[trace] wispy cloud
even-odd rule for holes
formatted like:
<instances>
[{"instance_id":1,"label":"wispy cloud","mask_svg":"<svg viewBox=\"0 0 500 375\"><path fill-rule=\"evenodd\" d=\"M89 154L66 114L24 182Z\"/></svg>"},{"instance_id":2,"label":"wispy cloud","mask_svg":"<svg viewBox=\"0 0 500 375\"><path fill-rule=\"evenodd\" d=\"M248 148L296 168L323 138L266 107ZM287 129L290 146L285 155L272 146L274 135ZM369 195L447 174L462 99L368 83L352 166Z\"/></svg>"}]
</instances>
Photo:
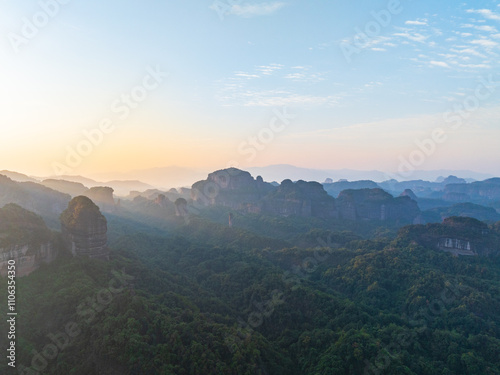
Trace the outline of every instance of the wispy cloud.
<instances>
[{"instance_id":1,"label":"wispy cloud","mask_svg":"<svg viewBox=\"0 0 500 375\"><path fill-rule=\"evenodd\" d=\"M238 16L249 18L249 17L262 16L270 15L274 13L285 6L285 2L272 2L268 3L250 4L233 5L228 13Z\"/></svg>"},{"instance_id":2,"label":"wispy cloud","mask_svg":"<svg viewBox=\"0 0 500 375\"><path fill-rule=\"evenodd\" d=\"M480 14L486 18L489 19L497 21L500 21L500 14L495 13L488 9L469 9L468 8L467 13L473 13Z\"/></svg>"},{"instance_id":3,"label":"wispy cloud","mask_svg":"<svg viewBox=\"0 0 500 375\"><path fill-rule=\"evenodd\" d=\"M276 71L281 70L283 67L283 65L274 63L269 65L258 66L257 69L261 74L266 75L271 75Z\"/></svg>"},{"instance_id":4,"label":"wispy cloud","mask_svg":"<svg viewBox=\"0 0 500 375\"><path fill-rule=\"evenodd\" d=\"M415 42L417 42L424 43L429 37L430 36L425 36L419 33L404 32L402 33L396 33L393 35L403 37Z\"/></svg>"},{"instance_id":5,"label":"wispy cloud","mask_svg":"<svg viewBox=\"0 0 500 375\"><path fill-rule=\"evenodd\" d=\"M236 72L234 75L237 77L245 78L250 79L256 78L260 78L260 76L255 74L251 74L243 72Z\"/></svg>"},{"instance_id":6,"label":"wispy cloud","mask_svg":"<svg viewBox=\"0 0 500 375\"><path fill-rule=\"evenodd\" d=\"M404 23L407 25L425 26L427 25L429 25L428 24L426 19L422 19L424 20L409 20Z\"/></svg>"},{"instance_id":7,"label":"wispy cloud","mask_svg":"<svg viewBox=\"0 0 500 375\"><path fill-rule=\"evenodd\" d=\"M485 48L492 48L498 46L498 43L488 39L477 39L470 42L473 44L479 45Z\"/></svg>"},{"instance_id":8,"label":"wispy cloud","mask_svg":"<svg viewBox=\"0 0 500 375\"><path fill-rule=\"evenodd\" d=\"M430 61L430 65L433 66L441 67L445 68L449 68L449 67L448 63L447 63L443 61Z\"/></svg>"}]
</instances>

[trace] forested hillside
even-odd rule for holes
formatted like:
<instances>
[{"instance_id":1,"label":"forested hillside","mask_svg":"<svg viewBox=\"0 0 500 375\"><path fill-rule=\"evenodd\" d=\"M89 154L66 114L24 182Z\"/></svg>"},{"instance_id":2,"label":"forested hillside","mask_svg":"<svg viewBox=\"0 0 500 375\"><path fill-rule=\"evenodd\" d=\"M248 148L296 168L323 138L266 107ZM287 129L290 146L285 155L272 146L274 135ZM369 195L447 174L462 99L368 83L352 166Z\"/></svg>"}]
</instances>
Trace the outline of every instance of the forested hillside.
<instances>
[{"instance_id":1,"label":"forested hillside","mask_svg":"<svg viewBox=\"0 0 500 375\"><path fill-rule=\"evenodd\" d=\"M65 255L18 281L18 373L33 374L410 374L500 374L500 284L500 259L496 256L456 257L414 240L414 231L421 237L421 226L404 227L398 236L371 240L350 232L319 229L305 232L288 242L196 218L190 223L179 224L178 234L164 234L145 225L131 232L132 223L111 218L109 223L112 252L110 262ZM498 236L498 226L489 226L490 232ZM0 288L6 290L6 280L2 278ZM0 330L5 331L7 322L1 321ZM6 374L10 369L4 366L0 371ZM6 346L5 337L1 337L1 345Z\"/></svg>"}]
</instances>

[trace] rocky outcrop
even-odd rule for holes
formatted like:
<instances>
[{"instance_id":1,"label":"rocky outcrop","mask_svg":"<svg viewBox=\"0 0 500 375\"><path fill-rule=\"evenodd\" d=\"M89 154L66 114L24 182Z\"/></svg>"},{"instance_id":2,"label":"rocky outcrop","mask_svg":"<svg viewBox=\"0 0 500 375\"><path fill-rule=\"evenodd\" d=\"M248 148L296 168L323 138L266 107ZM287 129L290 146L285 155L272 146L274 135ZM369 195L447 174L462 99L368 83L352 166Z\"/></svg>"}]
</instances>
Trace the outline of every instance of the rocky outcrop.
<instances>
[{"instance_id":1,"label":"rocky outcrop","mask_svg":"<svg viewBox=\"0 0 500 375\"><path fill-rule=\"evenodd\" d=\"M187 215L188 214L187 207L187 201L183 198L177 198L175 202L175 212L176 216L181 216L183 217Z\"/></svg>"},{"instance_id":2,"label":"rocky outcrop","mask_svg":"<svg viewBox=\"0 0 500 375\"><path fill-rule=\"evenodd\" d=\"M171 203L169 199L163 194L158 194L154 201L159 207L165 208Z\"/></svg>"},{"instance_id":3,"label":"rocky outcrop","mask_svg":"<svg viewBox=\"0 0 500 375\"><path fill-rule=\"evenodd\" d=\"M405 189L400 195L401 197L406 196L415 201L418 202L418 198L417 197L411 189Z\"/></svg>"},{"instance_id":4,"label":"rocky outcrop","mask_svg":"<svg viewBox=\"0 0 500 375\"><path fill-rule=\"evenodd\" d=\"M43 263L49 263L56 259L59 252L55 235L49 230L41 217L15 204L9 204L0 209L0 275L6 276L9 261L15 261L16 271L16 276L21 277L29 274L38 268Z\"/></svg>"},{"instance_id":5,"label":"rocky outcrop","mask_svg":"<svg viewBox=\"0 0 500 375\"><path fill-rule=\"evenodd\" d=\"M248 172L233 168L221 170L209 174L206 180L199 181L192 185L191 196L195 204L208 206L213 205L219 205L236 209L242 209L250 205L254 205L269 192L275 189L271 184L264 182L260 176L255 179Z\"/></svg>"},{"instance_id":6,"label":"rocky outcrop","mask_svg":"<svg viewBox=\"0 0 500 375\"><path fill-rule=\"evenodd\" d=\"M373 181L369 180L351 181L344 180L340 180L332 183L323 183L323 187L327 193L335 198L337 198L341 191L351 189L363 189L370 188L370 189L380 187Z\"/></svg>"},{"instance_id":7,"label":"rocky outcrop","mask_svg":"<svg viewBox=\"0 0 500 375\"><path fill-rule=\"evenodd\" d=\"M417 243L425 247L447 252L454 254L452 255L481 256L496 255L500 254L500 234L494 227L488 227L488 225L478 220L468 217L450 217L445 219L442 223L434 223L430 224L409 226L401 229L398 238L408 243Z\"/></svg>"},{"instance_id":8,"label":"rocky outcrop","mask_svg":"<svg viewBox=\"0 0 500 375\"><path fill-rule=\"evenodd\" d=\"M277 190L265 196L260 204L260 208L263 213L285 216L293 215L307 217L333 218L338 216L335 206L335 199L328 194L320 183L314 182L307 182L300 180L294 183L290 180L284 180L280 185Z\"/></svg>"},{"instance_id":9,"label":"rocky outcrop","mask_svg":"<svg viewBox=\"0 0 500 375\"><path fill-rule=\"evenodd\" d=\"M441 198L442 192L446 185L450 183L460 185L466 185L466 180L453 176L449 176L437 182L433 182L421 180L399 181L393 179L378 183L378 186L395 196L400 195L405 189L411 189L416 196L428 198Z\"/></svg>"},{"instance_id":10,"label":"rocky outcrop","mask_svg":"<svg viewBox=\"0 0 500 375\"><path fill-rule=\"evenodd\" d=\"M83 194L85 196L89 198L98 205L101 210L106 211L113 211L115 207L115 203L113 194L114 190L110 187L93 187Z\"/></svg>"},{"instance_id":11,"label":"rocky outcrop","mask_svg":"<svg viewBox=\"0 0 500 375\"><path fill-rule=\"evenodd\" d=\"M340 193L336 203L340 218L350 220L376 220L397 222L399 224L410 224L418 220L420 214L420 210L416 202L407 196L394 198L393 196L381 189L375 189L346 190Z\"/></svg>"},{"instance_id":12,"label":"rocky outcrop","mask_svg":"<svg viewBox=\"0 0 500 375\"><path fill-rule=\"evenodd\" d=\"M380 188L368 189L350 189L342 191L336 199L327 193L322 184L315 182L285 180L277 187L265 182L258 176L255 180L249 173L233 168L212 172L206 180L195 183L191 191L194 204L203 205L219 205L249 213L258 213L282 216L288 216L293 215L305 217L315 217L328 219L363 220L378 220L392 222L398 224L407 224L420 222L420 210L416 202L407 196L395 198ZM372 186L372 181L361 181L360 183Z\"/></svg>"},{"instance_id":13,"label":"rocky outcrop","mask_svg":"<svg viewBox=\"0 0 500 375\"><path fill-rule=\"evenodd\" d=\"M470 183L470 184L447 184L444 191L444 199L450 201L461 202L465 202L467 201L477 203L482 203L493 200L500 200L500 178L493 178L482 181Z\"/></svg>"},{"instance_id":14,"label":"rocky outcrop","mask_svg":"<svg viewBox=\"0 0 500 375\"><path fill-rule=\"evenodd\" d=\"M98 206L91 201L88 197L80 196L75 198L69 203L68 207L61 215L61 227L64 240L74 256L88 256L92 258L109 259L109 254L107 243L107 223L106 219L101 213Z\"/></svg>"}]
</instances>

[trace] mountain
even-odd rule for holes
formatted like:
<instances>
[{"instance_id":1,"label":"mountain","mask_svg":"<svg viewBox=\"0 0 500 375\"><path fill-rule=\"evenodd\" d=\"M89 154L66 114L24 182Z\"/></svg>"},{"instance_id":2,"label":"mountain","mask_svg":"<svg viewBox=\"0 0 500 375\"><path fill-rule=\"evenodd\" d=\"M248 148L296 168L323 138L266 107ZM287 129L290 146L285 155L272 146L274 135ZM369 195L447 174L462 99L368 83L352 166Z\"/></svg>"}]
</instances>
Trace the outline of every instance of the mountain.
<instances>
[{"instance_id":1,"label":"mountain","mask_svg":"<svg viewBox=\"0 0 500 375\"><path fill-rule=\"evenodd\" d=\"M83 196L79 196L70 201L66 210L62 213L60 218L63 238L66 245L74 256L87 256L91 258L109 259L109 251L107 245L107 220L101 213L97 205L88 198Z\"/></svg>"},{"instance_id":2,"label":"mountain","mask_svg":"<svg viewBox=\"0 0 500 375\"><path fill-rule=\"evenodd\" d=\"M363 189L355 190L351 189L342 191L336 200L336 204L340 218L355 221L360 220L364 221L369 220L378 220L383 221L396 222L401 225L414 223L419 220L420 210L416 202L409 197L405 196L395 198L390 194L379 188L373 189Z\"/></svg>"},{"instance_id":3,"label":"mountain","mask_svg":"<svg viewBox=\"0 0 500 375\"><path fill-rule=\"evenodd\" d=\"M482 180L493 177L492 175L468 170L430 170L432 171L417 170L413 171L409 174L388 173L376 170L368 171L348 169L317 169L303 168L285 164L260 167L250 167L246 168L252 175L261 175L265 181L281 181L285 179L315 181L324 181L329 178L336 180L345 179L350 181L363 180L371 180L376 182L380 182L392 179L401 180L423 180L434 181L443 175L448 176L452 175L464 178L472 178L476 180ZM398 194L404 190L403 188Z\"/></svg>"},{"instance_id":4,"label":"mountain","mask_svg":"<svg viewBox=\"0 0 500 375\"><path fill-rule=\"evenodd\" d=\"M16 172L4 170L2 170L1 172L0 170L0 175L3 175L8 177L12 180L18 182L38 182L38 180L32 177L30 177L24 174Z\"/></svg>"},{"instance_id":5,"label":"mountain","mask_svg":"<svg viewBox=\"0 0 500 375\"><path fill-rule=\"evenodd\" d=\"M350 181L341 180L336 182L330 183L323 183L323 187L327 193L336 198L340 193L341 191L349 189L364 189L368 188L372 189L381 187L378 184L370 180Z\"/></svg>"},{"instance_id":6,"label":"mountain","mask_svg":"<svg viewBox=\"0 0 500 375\"><path fill-rule=\"evenodd\" d=\"M63 193L68 194L73 197L84 194L88 189L87 187L80 183L70 181L55 179L42 180L41 184L47 187L52 189Z\"/></svg>"},{"instance_id":7,"label":"mountain","mask_svg":"<svg viewBox=\"0 0 500 375\"><path fill-rule=\"evenodd\" d=\"M295 216L327 218L337 217L338 213L335 206L335 199L329 195L324 189L322 185L317 182L307 182L300 180L294 183L290 180L284 180L277 189L269 193L259 202L260 212L273 215L284 216L297 215Z\"/></svg>"},{"instance_id":8,"label":"mountain","mask_svg":"<svg viewBox=\"0 0 500 375\"><path fill-rule=\"evenodd\" d=\"M137 180L112 180L114 181L109 181L102 184L102 185L107 186L113 188L115 194L123 197L129 195L131 191L143 191L154 188L153 186Z\"/></svg>"},{"instance_id":9,"label":"mountain","mask_svg":"<svg viewBox=\"0 0 500 375\"><path fill-rule=\"evenodd\" d=\"M193 201L200 205L219 205L236 209L243 209L248 206L253 207L269 192L275 190L275 187L268 183L264 182L260 176L254 179L249 172L240 170L235 168L227 168L229 169L220 170L210 173L206 179L197 182L192 185L191 194Z\"/></svg>"},{"instance_id":10,"label":"mountain","mask_svg":"<svg viewBox=\"0 0 500 375\"><path fill-rule=\"evenodd\" d=\"M315 182L308 182L300 180L295 183L287 178L277 187L264 182L260 176L254 179L250 173L234 168L212 172L206 180L198 181L192 187L192 198L195 206L223 206L244 212L280 216L287 216L314 217L326 219L338 219L354 221L378 220L404 224L408 224L419 220L420 211L416 202L407 197L401 197L395 198L380 188L355 190L351 189L342 191L336 199L327 193L322 184Z\"/></svg>"},{"instance_id":11,"label":"mountain","mask_svg":"<svg viewBox=\"0 0 500 375\"><path fill-rule=\"evenodd\" d=\"M444 219L452 216L469 217L485 222L493 223L499 221L500 221L500 214L493 208L467 202L468 203L459 203L446 207L438 207L427 210L423 212L424 222L440 222Z\"/></svg>"},{"instance_id":12,"label":"mountain","mask_svg":"<svg viewBox=\"0 0 500 375\"><path fill-rule=\"evenodd\" d=\"M492 178L483 181L479 181L468 184L450 184L445 187L443 199L450 201L462 202L466 202L468 201L478 203L489 201L500 201L500 178Z\"/></svg>"},{"instance_id":13,"label":"mountain","mask_svg":"<svg viewBox=\"0 0 500 375\"><path fill-rule=\"evenodd\" d=\"M383 172L377 171L363 171L347 169L335 170L330 170L303 168L285 164L278 165L273 165L262 167L253 167L245 168L253 175L261 175L265 181L281 181L288 179L295 181L299 180L310 181L324 181L329 178L336 180L342 179L353 180L368 180L382 181L387 179L387 177Z\"/></svg>"},{"instance_id":14,"label":"mountain","mask_svg":"<svg viewBox=\"0 0 500 375\"><path fill-rule=\"evenodd\" d=\"M136 170L134 170L127 172L107 173L103 174L96 174L95 178L102 180L139 180L149 185L159 189L167 190L173 187L182 187L191 186L195 182L205 177L209 172L208 170L196 169L173 166L167 167L155 168ZM134 191L139 189L130 189Z\"/></svg>"},{"instance_id":15,"label":"mountain","mask_svg":"<svg viewBox=\"0 0 500 375\"><path fill-rule=\"evenodd\" d=\"M50 228L59 229L59 215L66 207L72 196L54 190L37 183L31 182L13 182L10 178L0 175L0 207L10 203L15 203L27 210L31 211L41 216Z\"/></svg>"},{"instance_id":16,"label":"mountain","mask_svg":"<svg viewBox=\"0 0 500 375\"><path fill-rule=\"evenodd\" d=\"M89 188L91 187L98 186L102 185L102 182L99 182L89 178L83 176L73 175L64 175L62 176L52 176L45 178L39 178L39 180L61 180L78 183L83 185Z\"/></svg>"},{"instance_id":17,"label":"mountain","mask_svg":"<svg viewBox=\"0 0 500 375\"><path fill-rule=\"evenodd\" d=\"M9 260L16 261L16 276L21 277L29 274L38 268L43 263L49 263L55 260L59 252L59 248L57 237L49 230L41 217L15 204L10 203L0 209L0 276L7 276L8 264Z\"/></svg>"},{"instance_id":18,"label":"mountain","mask_svg":"<svg viewBox=\"0 0 500 375\"><path fill-rule=\"evenodd\" d=\"M457 255L475 256L480 255L484 256L500 254L500 233L496 230L490 228L484 223L476 219L468 217L450 217L445 219L442 223L435 223L423 225L418 225L401 228L398 238L406 243L415 242L425 247L447 252Z\"/></svg>"},{"instance_id":19,"label":"mountain","mask_svg":"<svg viewBox=\"0 0 500 375\"><path fill-rule=\"evenodd\" d=\"M150 185L135 179L129 180L114 180L106 182L101 182L81 176L58 176L43 180L43 184L56 190L65 192L73 196L85 193L84 188L102 187L103 186L111 187L118 196L127 196L132 191L145 191L154 187ZM59 183L56 181L64 181Z\"/></svg>"},{"instance_id":20,"label":"mountain","mask_svg":"<svg viewBox=\"0 0 500 375\"><path fill-rule=\"evenodd\" d=\"M433 197L437 198L442 196L442 192L445 188L447 184L464 184L468 183L465 179L461 179L451 175L439 182L435 182L420 180L399 181L392 179L378 183L379 186L393 195L399 195L406 190L411 190L416 196L424 198Z\"/></svg>"}]
</instances>

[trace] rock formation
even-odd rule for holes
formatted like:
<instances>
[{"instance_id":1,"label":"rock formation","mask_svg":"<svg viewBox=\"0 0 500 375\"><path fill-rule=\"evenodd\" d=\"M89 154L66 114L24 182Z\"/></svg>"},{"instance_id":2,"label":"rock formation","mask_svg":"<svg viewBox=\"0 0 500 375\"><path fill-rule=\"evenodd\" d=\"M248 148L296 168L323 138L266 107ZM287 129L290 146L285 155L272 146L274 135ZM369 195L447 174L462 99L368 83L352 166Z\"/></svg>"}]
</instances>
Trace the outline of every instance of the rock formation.
<instances>
[{"instance_id":1,"label":"rock formation","mask_svg":"<svg viewBox=\"0 0 500 375\"><path fill-rule=\"evenodd\" d=\"M380 187L376 183L370 180L350 181L344 180L340 180L332 183L323 183L323 187L327 193L335 198L337 198L341 191L351 189L364 189L369 188L371 189Z\"/></svg>"},{"instance_id":2,"label":"rock formation","mask_svg":"<svg viewBox=\"0 0 500 375\"><path fill-rule=\"evenodd\" d=\"M89 198L98 205L101 210L106 211L113 211L115 207L115 203L113 195L114 190L109 187L93 187L83 194L85 196Z\"/></svg>"},{"instance_id":3,"label":"rock formation","mask_svg":"<svg viewBox=\"0 0 500 375\"><path fill-rule=\"evenodd\" d=\"M336 202L340 218L350 220L371 220L394 221L400 224L412 224L420 216L420 210L416 202L407 196L394 198L393 196L381 189L375 189L346 190L341 192Z\"/></svg>"},{"instance_id":4,"label":"rock formation","mask_svg":"<svg viewBox=\"0 0 500 375\"><path fill-rule=\"evenodd\" d=\"M16 265L16 276L21 277L29 274L38 268L43 263L50 263L58 256L58 247L56 244L55 236L47 227L42 218L32 212L26 210L15 204L9 204L0 209L0 275L5 276L7 273L7 269L9 260L15 261Z\"/></svg>"},{"instance_id":5,"label":"rock formation","mask_svg":"<svg viewBox=\"0 0 500 375\"><path fill-rule=\"evenodd\" d=\"M284 180L280 185L276 191L270 193L263 198L261 205L261 211L270 214L285 216L293 215L309 217L317 217L328 218L337 217L337 212L335 208L335 199L328 194L320 183L314 182L307 182L300 180L294 183L290 180Z\"/></svg>"},{"instance_id":6,"label":"rock formation","mask_svg":"<svg viewBox=\"0 0 500 375\"><path fill-rule=\"evenodd\" d=\"M470 183L470 184L447 184L444 191L444 199L449 201L462 202L484 203L490 200L500 200L500 178L493 178L482 181Z\"/></svg>"},{"instance_id":7,"label":"rock formation","mask_svg":"<svg viewBox=\"0 0 500 375\"><path fill-rule=\"evenodd\" d=\"M88 256L92 258L109 259L109 252L107 246L107 223L106 219L101 213L98 206L93 203L88 197L80 196L71 200L66 210L60 216L63 238L74 256Z\"/></svg>"},{"instance_id":8,"label":"rock formation","mask_svg":"<svg viewBox=\"0 0 500 375\"><path fill-rule=\"evenodd\" d=\"M406 196L415 201L418 202L418 198L417 197L411 189L406 189L400 194L401 198L402 196Z\"/></svg>"},{"instance_id":9,"label":"rock formation","mask_svg":"<svg viewBox=\"0 0 500 375\"><path fill-rule=\"evenodd\" d=\"M285 180L277 187L263 181L260 176L255 179L247 172L233 168L212 172L206 180L200 181L194 184L191 191L194 204L201 205L219 205L249 213L259 213L283 216L295 215L305 217L336 218L351 220L375 220L390 221L400 224L408 224L420 221L420 210L416 202L407 196L395 198L380 188L352 189L342 191L337 200L327 193L322 184L315 182ZM372 181L358 181L362 185L374 186Z\"/></svg>"},{"instance_id":10,"label":"rock formation","mask_svg":"<svg viewBox=\"0 0 500 375\"><path fill-rule=\"evenodd\" d=\"M183 217L187 215L188 214L187 207L187 201L183 198L177 198L175 202L175 208L176 216L181 216Z\"/></svg>"},{"instance_id":11,"label":"rock formation","mask_svg":"<svg viewBox=\"0 0 500 375\"><path fill-rule=\"evenodd\" d=\"M191 193L191 197L196 204L201 205L220 205L235 209L241 209L249 205L255 204L268 193L276 188L271 185L264 182L260 176L255 179L248 172L233 168L221 170L209 174L207 180L198 181L192 186Z\"/></svg>"},{"instance_id":12,"label":"rock formation","mask_svg":"<svg viewBox=\"0 0 500 375\"><path fill-rule=\"evenodd\" d=\"M442 223L435 223L423 225L418 225L408 226L401 229L398 238L410 243L417 243L425 247L452 253L453 255L486 256L500 253L500 232L495 230L495 226L490 228L487 224L473 218L465 217L450 217L445 219Z\"/></svg>"}]
</instances>

